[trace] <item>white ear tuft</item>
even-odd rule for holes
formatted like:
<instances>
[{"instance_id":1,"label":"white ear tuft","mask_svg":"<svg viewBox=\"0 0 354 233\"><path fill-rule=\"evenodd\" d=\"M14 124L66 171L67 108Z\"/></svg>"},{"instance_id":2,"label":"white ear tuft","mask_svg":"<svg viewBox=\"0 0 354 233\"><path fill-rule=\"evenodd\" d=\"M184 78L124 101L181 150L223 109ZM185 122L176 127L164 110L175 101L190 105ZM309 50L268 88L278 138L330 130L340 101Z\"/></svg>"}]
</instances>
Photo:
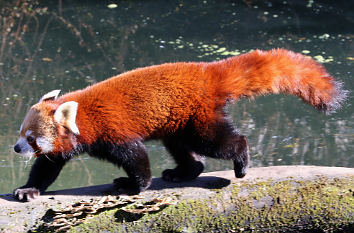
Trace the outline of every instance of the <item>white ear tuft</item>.
<instances>
[{"instance_id":1,"label":"white ear tuft","mask_svg":"<svg viewBox=\"0 0 354 233\"><path fill-rule=\"evenodd\" d=\"M79 135L79 130L76 124L76 117L77 113L78 103L74 101L70 101L62 104L58 107L54 114L54 118L56 122L66 127L72 131L75 134Z\"/></svg>"},{"instance_id":2,"label":"white ear tuft","mask_svg":"<svg viewBox=\"0 0 354 233\"><path fill-rule=\"evenodd\" d=\"M60 92L60 90L54 90L48 93L43 96L42 97L39 101L40 102L50 100L56 100Z\"/></svg>"}]
</instances>

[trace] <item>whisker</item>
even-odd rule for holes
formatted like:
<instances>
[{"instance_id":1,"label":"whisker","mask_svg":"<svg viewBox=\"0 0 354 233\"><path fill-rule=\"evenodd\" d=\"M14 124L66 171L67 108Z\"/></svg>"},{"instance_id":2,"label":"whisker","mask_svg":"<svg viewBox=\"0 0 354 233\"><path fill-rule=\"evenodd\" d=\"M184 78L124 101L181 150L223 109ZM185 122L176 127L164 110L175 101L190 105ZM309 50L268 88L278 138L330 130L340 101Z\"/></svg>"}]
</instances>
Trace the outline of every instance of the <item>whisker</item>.
<instances>
[{"instance_id":1,"label":"whisker","mask_svg":"<svg viewBox=\"0 0 354 233\"><path fill-rule=\"evenodd\" d=\"M56 163L52 160L45 154L45 157L50 161L53 163Z\"/></svg>"},{"instance_id":2,"label":"whisker","mask_svg":"<svg viewBox=\"0 0 354 233\"><path fill-rule=\"evenodd\" d=\"M28 158L25 162L25 168L27 168L28 164L33 157L33 155L32 155L29 157Z\"/></svg>"}]
</instances>

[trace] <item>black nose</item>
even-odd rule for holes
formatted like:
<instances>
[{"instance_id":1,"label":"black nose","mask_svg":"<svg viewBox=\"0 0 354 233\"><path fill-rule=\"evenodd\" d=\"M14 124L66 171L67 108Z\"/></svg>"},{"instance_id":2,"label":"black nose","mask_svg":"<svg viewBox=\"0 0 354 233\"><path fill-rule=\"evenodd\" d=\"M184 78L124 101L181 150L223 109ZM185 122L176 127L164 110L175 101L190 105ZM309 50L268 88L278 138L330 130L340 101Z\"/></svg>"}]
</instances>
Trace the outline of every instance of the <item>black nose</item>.
<instances>
[{"instance_id":1,"label":"black nose","mask_svg":"<svg viewBox=\"0 0 354 233\"><path fill-rule=\"evenodd\" d=\"M14 147L14 151L17 153L20 153L21 152L21 148L17 143Z\"/></svg>"}]
</instances>

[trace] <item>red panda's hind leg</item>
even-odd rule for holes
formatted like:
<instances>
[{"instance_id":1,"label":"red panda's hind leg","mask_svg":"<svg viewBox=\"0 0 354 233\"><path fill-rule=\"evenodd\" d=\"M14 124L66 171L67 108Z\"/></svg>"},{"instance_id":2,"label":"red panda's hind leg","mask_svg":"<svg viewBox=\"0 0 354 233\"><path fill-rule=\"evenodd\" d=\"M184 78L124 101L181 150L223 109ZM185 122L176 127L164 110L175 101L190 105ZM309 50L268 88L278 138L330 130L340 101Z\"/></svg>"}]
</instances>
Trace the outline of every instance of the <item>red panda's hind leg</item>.
<instances>
[{"instance_id":1,"label":"red panda's hind leg","mask_svg":"<svg viewBox=\"0 0 354 233\"><path fill-rule=\"evenodd\" d=\"M163 143L166 148L170 153L174 159L177 164L176 168L172 169L167 169L163 171L162 176L164 180L175 182L187 181L192 180L199 176L204 170L204 158L203 158L192 151L188 148L185 142L183 142L182 138L177 136L173 137L163 138Z\"/></svg>"},{"instance_id":2,"label":"red panda's hind leg","mask_svg":"<svg viewBox=\"0 0 354 233\"><path fill-rule=\"evenodd\" d=\"M247 169L249 165L249 159L250 161L249 154L249 148L248 141L246 136L239 135L233 138L233 140L234 146L235 144L234 150L237 155L237 156L232 159L234 164L234 169L235 175L237 178L241 178L245 176L247 172Z\"/></svg>"},{"instance_id":3,"label":"red panda's hind leg","mask_svg":"<svg viewBox=\"0 0 354 233\"><path fill-rule=\"evenodd\" d=\"M186 126L181 132L163 139L163 143L174 159L177 164L176 168L172 169L168 169L163 172L162 178L166 180L175 182L191 180L197 178L204 168L204 159L200 156L206 156L218 159L232 160L234 165L234 171L237 178L245 177L249 163L249 148L246 136L240 135L236 129L224 118L221 119L206 126L197 128L191 123Z\"/></svg>"},{"instance_id":4,"label":"red panda's hind leg","mask_svg":"<svg viewBox=\"0 0 354 233\"><path fill-rule=\"evenodd\" d=\"M194 136L188 140L192 150L199 154L213 158L219 159L232 160L234 165L234 170L236 178L241 178L245 176L249 165L249 149L247 137L240 134L226 118L222 118L207 126L208 132L201 132L203 136ZM202 128L199 132L203 130Z\"/></svg>"}]
</instances>

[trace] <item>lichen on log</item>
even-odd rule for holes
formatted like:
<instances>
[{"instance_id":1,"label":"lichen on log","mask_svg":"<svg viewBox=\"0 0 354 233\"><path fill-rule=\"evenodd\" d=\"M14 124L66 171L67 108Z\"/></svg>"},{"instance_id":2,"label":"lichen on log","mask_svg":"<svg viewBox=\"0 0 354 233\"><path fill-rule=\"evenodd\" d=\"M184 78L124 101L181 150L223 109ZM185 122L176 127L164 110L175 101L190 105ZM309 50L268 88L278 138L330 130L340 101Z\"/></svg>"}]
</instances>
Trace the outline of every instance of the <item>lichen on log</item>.
<instances>
[{"instance_id":1,"label":"lichen on log","mask_svg":"<svg viewBox=\"0 0 354 233\"><path fill-rule=\"evenodd\" d=\"M236 180L226 187L214 190L206 197L191 199L182 199L175 205L169 206L156 213L134 214L115 209L104 212L76 227L70 229L70 232L108 231L113 232L249 232L253 231L268 232L296 232L300 231L335 232L348 231L354 228L354 176L349 176L333 178L323 176L308 180L297 180L293 178L289 178L282 180L264 180L248 182L242 182Z\"/></svg>"}]
</instances>

